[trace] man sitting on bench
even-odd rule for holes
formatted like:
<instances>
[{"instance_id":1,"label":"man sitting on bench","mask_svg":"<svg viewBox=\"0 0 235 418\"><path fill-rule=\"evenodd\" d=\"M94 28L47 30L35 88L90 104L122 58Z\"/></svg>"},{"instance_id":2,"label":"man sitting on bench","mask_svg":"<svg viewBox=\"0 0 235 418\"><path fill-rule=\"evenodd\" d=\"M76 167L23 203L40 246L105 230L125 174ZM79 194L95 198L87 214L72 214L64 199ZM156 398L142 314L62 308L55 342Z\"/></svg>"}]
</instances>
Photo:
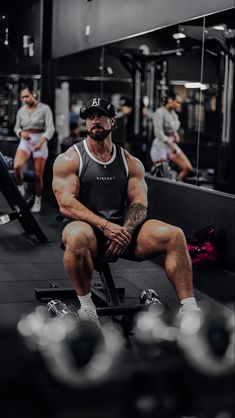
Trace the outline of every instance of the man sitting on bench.
<instances>
[{"instance_id":1,"label":"man sitting on bench","mask_svg":"<svg viewBox=\"0 0 235 418\"><path fill-rule=\"evenodd\" d=\"M64 258L64 267L71 279L81 305L78 313L80 318L94 321L98 324L96 309L91 298L91 279L93 271L95 258L101 255L116 258L120 257L139 261L148 259L160 253L165 253L165 269L167 276L173 285L180 301L179 313L183 315L189 311L198 309L193 290L191 261L188 253L185 236L181 229L154 219L146 220L147 208L147 187L144 177L145 173L142 163L128 152L112 142L112 131L115 127L115 107L104 98L92 98L81 108L80 117L86 120L87 137L83 142L79 142L57 157L53 169L53 188L61 213L71 220L63 230L62 238L65 249Z\"/></svg>"}]
</instances>

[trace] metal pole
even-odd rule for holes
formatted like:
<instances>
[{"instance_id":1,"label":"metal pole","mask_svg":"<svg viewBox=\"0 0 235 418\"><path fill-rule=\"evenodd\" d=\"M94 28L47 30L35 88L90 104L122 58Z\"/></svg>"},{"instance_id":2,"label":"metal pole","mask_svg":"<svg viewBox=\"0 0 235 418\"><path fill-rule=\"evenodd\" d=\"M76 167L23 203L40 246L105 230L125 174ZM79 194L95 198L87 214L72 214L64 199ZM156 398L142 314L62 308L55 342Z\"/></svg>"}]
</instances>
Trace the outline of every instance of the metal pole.
<instances>
[{"instance_id":1,"label":"metal pole","mask_svg":"<svg viewBox=\"0 0 235 418\"><path fill-rule=\"evenodd\" d=\"M52 60L52 22L53 4L53 0L41 0L41 6L40 29L40 62L41 84L40 88L41 92L41 100L49 105L54 113L55 101L55 60Z\"/></svg>"}]
</instances>

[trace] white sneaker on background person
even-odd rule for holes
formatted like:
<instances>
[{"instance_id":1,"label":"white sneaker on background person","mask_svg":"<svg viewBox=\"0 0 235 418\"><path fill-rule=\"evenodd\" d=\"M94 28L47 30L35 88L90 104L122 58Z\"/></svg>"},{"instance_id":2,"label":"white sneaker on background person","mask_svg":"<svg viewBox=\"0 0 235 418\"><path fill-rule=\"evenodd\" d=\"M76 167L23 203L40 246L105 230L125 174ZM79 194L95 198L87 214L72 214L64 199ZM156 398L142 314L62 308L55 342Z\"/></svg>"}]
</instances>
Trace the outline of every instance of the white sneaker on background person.
<instances>
[{"instance_id":1,"label":"white sneaker on background person","mask_svg":"<svg viewBox=\"0 0 235 418\"><path fill-rule=\"evenodd\" d=\"M41 210L41 196L35 196L34 204L33 205L31 209L30 209L32 213L39 213Z\"/></svg>"},{"instance_id":2,"label":"white sneaker on background person","mask_svg":"<svg viewBox=\"0 0 235 418\"><path fill-rule=\"evenodd\" d=\"M17 187L23 198L24 196L25 198L26 193L23 183L22 185L18 185Z\"/></svg>"}]
</instances>

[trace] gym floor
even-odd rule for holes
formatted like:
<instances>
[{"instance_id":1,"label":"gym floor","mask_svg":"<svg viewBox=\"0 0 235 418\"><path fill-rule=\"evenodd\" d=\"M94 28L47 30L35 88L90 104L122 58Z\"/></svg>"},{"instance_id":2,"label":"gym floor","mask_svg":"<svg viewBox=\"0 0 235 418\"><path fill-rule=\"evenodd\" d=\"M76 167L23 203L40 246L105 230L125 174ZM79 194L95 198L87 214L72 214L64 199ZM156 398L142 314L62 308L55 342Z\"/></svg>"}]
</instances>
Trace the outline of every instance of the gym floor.
<instances>
[{"instance_id":1,"label":"gym floor","mask_svg":"<svg viewBox=\"0 0 235 418\"><path fill-rule=\"evenodd\" d=\"M63 267L63 253L60 248L60 236L63 229L63 223L57 218L58 212L55 205L51 203L51 199L44 198L42 213L34 215L50 242L46 244L38 243L35 237L26 235L20 224L17 220L0 226L0 322L6 324L13 321L17 323L21 316L35 309L38 303L35 299L35 288L47 287L52 282L56 283L61 287L71 286ZM128 298L138 297L143 289L152 288L159 294L161 300L169 307L169 311L173 313L178 309L178 300L173 288L167 279L162 265L163 259L159 257L153 260L139 263L121 260L110 265L116 284L125 287ZM215 309L219 309L222 305L231 310L235 299L235 271L223 268L218 269L194 271L194 283L196 298L200 304L206 304ZM9 212L9 206L0 192L0 214L5 214ZM94 272L94 280L98 277Z\"/></svg>"}]
</instances>

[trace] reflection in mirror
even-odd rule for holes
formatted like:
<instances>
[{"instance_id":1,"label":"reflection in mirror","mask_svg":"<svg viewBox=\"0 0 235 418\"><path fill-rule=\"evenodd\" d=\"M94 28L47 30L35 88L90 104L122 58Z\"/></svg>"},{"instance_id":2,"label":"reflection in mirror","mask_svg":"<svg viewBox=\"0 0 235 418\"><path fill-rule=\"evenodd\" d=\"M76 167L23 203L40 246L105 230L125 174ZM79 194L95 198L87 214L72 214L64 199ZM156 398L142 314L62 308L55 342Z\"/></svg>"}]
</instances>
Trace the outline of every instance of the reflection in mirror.
<instances>
[{"instance_id":1,"label":"reflection in mirror","mask_svg":"<svg viewBox=\"0 0 235 418\"><path fill-rule=\"evenodd\" d=\"M16 120L17 111L21 105L21 100L19 95L20 87L25 84L30 80L31 84L36 91L38 91L40 97L40 75L26 76L20 76L16 74L11 74L7 75L3 74L0 77L0 152L9 157L14 158L19 141L19 138L15 135L14 128Z\"/></svg>"},{"instance_id":2,"label":"reflection in mirror","mask_svg":"<svg viewBox=\"0 0 235 418\"><path fill-rule=\"evenodd\" d=\"M18 78L15 76L1 76L0 79L0 139L4 139L4 137L11 136L13 135L12 127L14 123L16 114L18 107L17 94L18 96Z\"/></svg>"},{"instance_id":3,"label":"reflection in mirror","mask_svg":"<svg viewBox=\"0 0 235 418\"><path fill-rule=\"evenodd\" d=\"M21 103L20 102L19 92L20 86L29 82L33 87L40 94L40 75L30 75L32 76L25 75L11 74L7 75L3 74L0 74L0 140L3 140L7 137L16 137L13 129L15 122L17 111Z\"/></svg>"},{"instance_id":4,"label":"reflection in mirror","mask_svg":"<svg viewBox=\"0 0 235 418\"><path fill-rule=\"evenodd\" d=\"M234 119L232 116L234 113L234 100L235 94L234 81L235 43L235 8L225 12L216 14L206 17L205 22L205 52L204 57L205 69L209 64L211 68L215 68L215 77L213 78L208 71L204 71L203 76L203 82L206 86L204 102L205 126L205 130L213 133L213 143L215 150L214 164L212 168L214 172L214 181L213 186L217 190L233 194L235 193L234 153L235 140L234 127Z\"/></svg>"},{"instance_id":5,"label":"reflection in mirror","mask_svg":"<svg viewBox=\"0 0 235 418\"><path fill-rule=\"evenodd\" d=\"M168 88L183 96L183 101L187 101L186 92L184 85L185 81L198 81L200 77L201 39L195 40L184 36L182 25L176 25L171 27L155 31L150 33L107 45L103 48L98 48L77 54L73 56L59 59L57 64L58 74L57 80L58 86L64 81L69 81L70 89L70 102L74 102L78 108L85 99L93 94L100 94L101 90L118 108L118 129L115 133L115 140L125 146L141 159L148 171L151 167L150 152L151 144L154 138L152 114L160 104L161 97L165 94ZM182 144L192 138L194 147L191 154L196 162L196 124L191 117L192 123L186 126L187 118L182 110L179 115L181 122L181 132ZM196 19L197 25L201 29L202 19ZM190 73L188 74L189 63L192 63ZM186 140L184 133L189 134Z\"/></svg>"},{"instance_id":6,"label":"reflection in mirror","mask_svg":"<svg viewBox=\"0 0 235 418\"><path fill-rule=\"evenodd\" d=\"M202 44L203 55L201 63L202 65L202 78L199 85L186 85L189 97L199 103L200 109L200 117L198 120L198 131L197 176L197 182L205 187L209 187L229 193L234 194L234 181L235 176L233 159L234 153L234 122L232 117L234 102L234 54L235 32L235 8L224 12L222 12L205 17L205 26L202 33L196 25L187 26L183 26L185 34L193 39L200 39L202 36ZM192 109L188 109L190 114Z\"/></svg>"},{"instance_id":7,"label":"reflection in mirror","mask_svg":"<svg viewBox=\"0 0 235 418\"><path fill-rule=\"evenodd\" d=\"M165 131L164 120L168 118L166 125L176 118L181 120L181 131L175 133L179 135L183 143L192 139L193 143L192 157L196 166L196 134L197 130L195 108L191 113L191 121L187 115L187 109L183 105L181 110L177 102L182 101L187 104L187 92L184 86L186 81L191 82L200 80L201 42L201 37L197 40L192 40L185 36L183 25L177 25L135 38L123 41L107 47L107 55L117 56L132 78L132 89L130 93L133 99L133 122L132 135L129 139L132 152L141 159L147 170L152 169L151 164L167 159L169 153L167 146L162 145L162 141L171 133L178 131L178 127L167 126ZM171 159L170 172L175 173L174 178L178 175L176 170L180 171L185 164L186 156L182 157L182 155ZM163 106L162 99L166 97L171 90L178 95L173 107L168 106L167 101ZM160 126L160 111L158 119L156 115L161 105L163 115ZM157 149L152 159L151 150L153 141ZM202 29L202 19L197 19L198 27ZM177 160L177 164L173 164L173 160ZM186 164L190 167L189 160Z\"/></svg>"},{"instance_id":8,"label":"reflection in mirror","mask_svg":"<svg viewBox=\"0 0 235 418\"><path fill-rule=\"evenodd\" d=\"M224 151L230 155L230 149L220 144L223 130L228 139L228 126L232 124L231 112L225 111L225 105L231 107L234 91L232 79L233 74L234 24L234 9L201 18L158 30L69 56L57 60L57 89L61 88L62 83L67 82L69 86L69 102L78 113L81 105L91 96L101 94L110 99L118 108L118 127L115 140L130 150L142 160L148 172L151 168L150 148L155 137L152 116L160 104L160 99L169 90L180 96L182 102L181 109L176 109L181 124L178 132L181 140L179 146L192 164L193 171L186 180L188 183L232 193L232 185L225 183L223 170L228 170L226 174L231 180L231 163L223 165L219 159ZM223 97L223 91L229 88L230 96ZM172 163L172 170L177 173L177 168ZM223 32L218 29L219 23L223 28ZM230 138L234 128L230 126ZM229 78L225 78L230 67ZM231 138L230 146L235 146ZM212 38L217 38L220 32L219 41Z\"/></svg>"},{"instance_id":9,"label":"reflection in mirror","mask_svg":"<svg viewBox=\"0 0 235 418\"><path fill-rule=\"evenodd\" d=\"M106 57L105 47L104 46L61 58L57 60L56 95L57 97L55 110L57 130L59 134L59 142L63 141L63 138L68 135L69 126L69 122L74 113L75 113L78 120L80 108L91 96L104 96L112 100L117 104L116 96L129 94L131 90L131 81L130 77L125 71L122 65L117 60L109 61ZM84 120L79 119L81 136L86 136ZM70 108L70 113L67 118L66 114L68 107Z\"/></svg>"}]
</instances>

